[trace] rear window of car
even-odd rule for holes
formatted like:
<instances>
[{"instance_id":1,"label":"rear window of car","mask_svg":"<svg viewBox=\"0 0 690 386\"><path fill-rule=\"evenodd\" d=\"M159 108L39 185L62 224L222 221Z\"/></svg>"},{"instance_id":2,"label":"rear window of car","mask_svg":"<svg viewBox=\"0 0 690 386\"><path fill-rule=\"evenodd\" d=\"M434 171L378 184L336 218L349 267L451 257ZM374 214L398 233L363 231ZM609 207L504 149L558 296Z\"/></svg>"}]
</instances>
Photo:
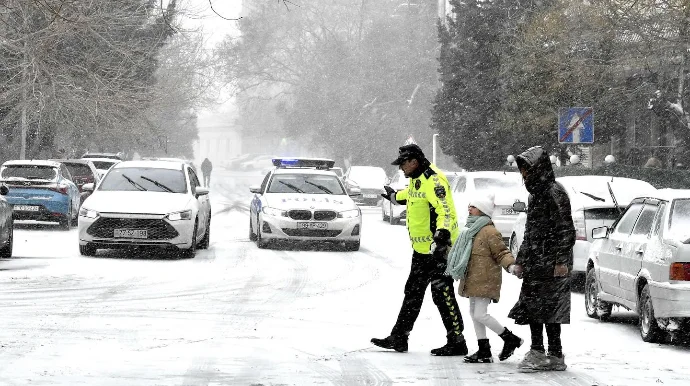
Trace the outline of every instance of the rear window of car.
<instances>
[{"instance_id":1,"label":"rear window of car","mask_svg":"<svg viewBox=\"0 0 690 386\"><path fill-rule=\"evenodd\" d=\"M673 201L671 209L670 217L669 230L671 237L683 241L686 239L690 238L690 199L678 199Z\"/></svg>"},{"instance_id":2,"label":"rear window of car","mask_svg":"<svg viewBox=\"0 0 690 386\"><path fill-rule=\"evenodd\" d=\"M290 193L313 194L323 194L344 195L345 193L339 180L336 176L322 175L283 174L276 174L271 181L267 193Z\"/></svg>"},{"instance_id":3,"label":"rear window of car","mask_svg":"<svg viewBox=\"0 0 690 386\"><path fill-rule=\"evenodd\" d=\"M151 191L160 192L183 193L187 192L186 181L183 170L155 168L116 168L107 173L107 174L97 190L104 191Z\"/></svg>"},{"instance_id":4,"label":"rear window of car","mask_svg":"<svg viewBox=\"0 0 690 386\"><path fill-rule=\"evenodd\" d=\"M93 175L92 171L90 167L84 164L76 164L66 163L65 165L73 177L78 177L91 176Z\"/></svg>"},{"instance_id":5,"label":"rear window of car","mask_svg":"<svg viewBox=\"0 0 690 386\"><path fill-rule=\"evenodd\" d=\"M117 163L118 162L102 161L92 161L94 165L97 169L108 169L113 165Z\"/></svg>"},{"instance_id":6,"label":"rear window of car","mask_svg":"<svg viewBox=\"0 0 690 386\"><path fill-rule=\"evenodd\" d=\"M31 179L53 180L56 176L56 169L50 166L28 165L12 165L3 167L0 174L3 179L9 179L16 178L33 180Z\"/></svg>"}]
</instances>

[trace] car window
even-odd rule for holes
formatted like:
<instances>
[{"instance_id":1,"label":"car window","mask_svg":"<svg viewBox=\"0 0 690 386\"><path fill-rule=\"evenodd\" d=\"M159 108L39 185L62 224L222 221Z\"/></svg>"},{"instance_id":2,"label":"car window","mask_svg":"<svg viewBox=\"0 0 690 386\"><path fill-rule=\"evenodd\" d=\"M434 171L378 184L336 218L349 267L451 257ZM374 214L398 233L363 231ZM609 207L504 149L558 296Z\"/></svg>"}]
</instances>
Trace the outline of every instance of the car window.
<instances>
[{"instance_id":1,"label":"car window","mask_svg":"<svg viewBox=\"0 0 690 386\"><path fill-rule=\"evenodd\" d=\"M455 189L456 192L464 192L466 188L466 177L458 177L457 182Z\"/></svg>"},{"instance_id":2,"label":"car window","mask_svg":"<svg viewBox=\"0 0 690 386\"><path fill-rule=\"evenodd\" d=\"M632 235L646 235L650 233L658 207L657 205L645 204L632 231Z\"/></svg>"},{"instance_id":3,"label":"car window","mask_svg":"<svg viewBox=\"0 0 690 386\"><path fill-rule=\"evenodd\" d=\"M64 164L61 164L60 166L60 170L63 177L71 181L74 181L72 175L68 169Z\"/></svg>"},{"instance_id":4,"label":"car window","mask_svg":"<svg viewBox=\"0 0 690 386\"><path fill-rule=\"evenodd\" d=\"M262 191L260 192L264 192L268 183L269 179L271 175L271 172L268 172L265 176L262 182L260 190Z\"/></svg>"},{"instance_id":5,"label":"car window","mask_svg":"<svg viewBox=\"0 0 690 386\"><path fill-rule=\"evenodd\" d=\"M620 219L613 232L626 235L630 234L639 214L642 209L643 205L642 203L635 203L630 206Z\"/></svg>"},{"instance_id":6,"label":"car window","mask_svg":"<svg viewBox=\"0 0 690 386\"><path fill-rule=\"evenodd\" d=\"M345 193L339 180L336 176L326 175L296 174L276 174L270 183L267 193L291 193L314 194L325 194L344 195Z\"/></svg>"},{"instance_id":7,"label":"car window","mask_svg":"<svg viewBox=\"0 0 690 386\"><path fill-rule=\"evenodd\" d=\"M98 190L105 191L133 191L144 190L158 192L187 193L185 176L182 169L142 168L127 167L113 169L106 175L100 185Z\"/></svg>"},{"instance_id":8,"label":"car window","mask_svg":"<svg viewBox=\"0 0 690 386\"><path fill-rule=\"evenodd\" d=\"M70 174L74 177L92 177L93 175L91 168L87 165L78 163L71 163L69 164L65 164L66 168L69 170Z\"/></svg>"},{"instance_id":9,"label":"car window","mask_svg":"<svg viewBox=\"0 0 690 386\"><path fill-rule=\"evenodd\" d=\"M663 217L666 207L667 204L663 201L659 206L653 227L652 232L652 236L655 236L659 234L661 225L662 223Z\"/></svg>"},{"instance_id":10,"label":"car window","mask_svg":"<svg viewBox=\"0 0 690 386\"><path fill-rule=\"evenodd\" d=\"M98 160L94 160L92 161L97 169L107 170L108 169L113 165L117 163L117 162L106 161Z\"/></svg>"},{"instance_id":11,"label":"car window","mask_svg":"<svg viewBox=\"0 0 690 386\"><path fill-rule=\"evenodd\" d=\"M196 194L196 188L200 186L201 185L197 176L192 167L188 167L188 171L190 178L190 184L192 188L192 192Z\"/></svg>"},{"instance_id":12,"label":"car window","mask_svg":"<svg viewBox=\"0 0 690 386\"><path fill-rule=\"evenodd\" d=\"M3 167L0 176L4 179L11 179L15 178L22 179L33 179L52 180L56 178L57 174L57 169L51 166L35 165L11 165Z\"/></svg>"},{"instance_id":13,"label":"car window","mask_svg":"<svg viewBox=\"0 0 690 386\"><path fill-rule=\"evenodd\" d=\"M669 238L670 238L682 241L686 241L690 236L690 199L677 199L672 202L669 223Z\"/></svg>"}]
</instances>

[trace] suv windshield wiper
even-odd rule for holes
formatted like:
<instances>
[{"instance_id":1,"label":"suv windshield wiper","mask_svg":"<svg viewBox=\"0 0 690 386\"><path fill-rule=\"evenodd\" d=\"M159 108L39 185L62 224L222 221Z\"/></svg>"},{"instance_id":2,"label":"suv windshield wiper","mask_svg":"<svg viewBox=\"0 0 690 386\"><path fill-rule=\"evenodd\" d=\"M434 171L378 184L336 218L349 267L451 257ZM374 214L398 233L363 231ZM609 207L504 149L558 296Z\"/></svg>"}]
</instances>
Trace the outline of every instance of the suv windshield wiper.
<instances>
[{"instance_id":1,"label":"suv windshield wiper","mask_svg":"<svg viewBox=\"0 0 690 386\"><path fill-rule=\"evenodd\" d=\"M280 180L276 181L290 188L299 193L306 193L298 187L292 184Z\"/></svg>"},{"instance_id":2,"label":"suv windshield wiper","mask_svg":"<svg viewBox=\"0 0 690 386\"><path fill-rule=\"evenodd\" d=\"M324 186L319 184L314 183L307 180L305 180L306 183L316 187L321 190L327 193L328 194L333 194L333 192Z\"/></svg>"},{"instance_id":3,"label":"suv windshield wiper","mask_svg":"<svg viewBox=\"0 0 690 386\"><path fill-rule=\"evenodd\" d=\"M131 184L136 188L141 191L147 191L147 189L137 183L131 179L131 178L124 174L122 174L120 175L124 178Z\"/></svg>"},{"instance_id":4,"label":"suv windshield wiper","mask_svg":"<svg viewBox=\"0 0 690 386\"><path fill-rule=\"evenodd\" d=\"M171 193L174 193L174 191L170 188L163 184L157 181L152 179L145 176L140 176L140 178L146 180L163 189Z\"/></svg>"},{"instance_id":5,"label":"suv windshield wiper","mask_svg":"<svg viewBox=\"0 0 690 386\"><path fill-rule=\"evenodd\" d=\"M583 192L578 192L593 199L597 201L605 202L605 199L601 198L597 196L595 196L589 193Z\"/></svg>"}]
</instances>

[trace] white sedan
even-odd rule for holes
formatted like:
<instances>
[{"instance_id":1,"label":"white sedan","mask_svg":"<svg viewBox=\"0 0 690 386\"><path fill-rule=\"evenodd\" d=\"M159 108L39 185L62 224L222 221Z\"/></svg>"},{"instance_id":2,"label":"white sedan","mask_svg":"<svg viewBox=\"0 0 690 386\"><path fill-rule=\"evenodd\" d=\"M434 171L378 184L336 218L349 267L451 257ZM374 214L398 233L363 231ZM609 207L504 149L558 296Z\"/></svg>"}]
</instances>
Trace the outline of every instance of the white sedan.
<instances>
[{"instance_id":1,"label":"white sedan","mask_svg":"<svg viewBox=\"0 0 690 386\"><path fill-rule=\"evenodd\" d=\"M113 166L92 194L83 204L79 212L79 248L82 255L93 256L98 249L124 248L132 246L162 248L182 251L187 257L193 257L197 247L204 249L209 247L210 235L211 209L208 195L209 190L201 186L194 170L185 162L165 161L123 161ZM85 184L84 189L94 189L93 184Z\"/></svg>"},{"instance_id":2,"label":"white sedan","mask_svg":"<svg viewBox=\"0 0 690 386\"><path fill-rule=\"evenodd\" d=\"M250 190L254 195L250 208L249 236L251 241L256 241L259 248L265 248L277 241L327 241L345 244L345 249L355 251L359 249L362 223L361 211L346 191L342 182L333 171L329 170L333 161L317 159L295 159L285 160L277 159L273 161L278 167L266 175L261 186L251 186ZM315 167L301 165L317 165Z\"/></svg>"}]
</instances>

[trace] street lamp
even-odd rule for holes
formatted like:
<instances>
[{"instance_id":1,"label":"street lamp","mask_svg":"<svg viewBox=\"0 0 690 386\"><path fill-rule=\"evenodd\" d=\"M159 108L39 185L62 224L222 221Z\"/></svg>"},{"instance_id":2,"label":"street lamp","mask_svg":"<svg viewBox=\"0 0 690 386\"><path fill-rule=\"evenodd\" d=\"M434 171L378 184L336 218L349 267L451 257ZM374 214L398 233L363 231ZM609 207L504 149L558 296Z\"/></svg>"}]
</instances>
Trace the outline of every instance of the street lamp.
<instances>
[{"instance_id":1,"label":"street lamp","mask_svg":"<svg viewBox=\"0 0 690 386\"><path fill-rule=\"evenodd\" d=\"M434 133L432 137L432 163L435 164L436 164L436 152L437 142L437 138L439 135L438 133Z\"/></svg>"},{"instance_id":2,"label":"street lamp","mask_svg":"<svg viewBox=\"0 0 690 386\"><path fill-rule=\"evenodd\" d=\"M515 157L512 155L508 155L507 157L507 161L510 167L511 166L512 166L515 161Z\"/></svg>"},{"instance_id":3,"label":"street lamp","mask_svg":"<svg viewBox=\"0 0 690 386\"><path fill-rule=\"evenodd\" d=\"M607 164L613 164L615 161L615 157L612 155L610 154L605 157L604 162Z\"/></svg>"}]
</instances>

